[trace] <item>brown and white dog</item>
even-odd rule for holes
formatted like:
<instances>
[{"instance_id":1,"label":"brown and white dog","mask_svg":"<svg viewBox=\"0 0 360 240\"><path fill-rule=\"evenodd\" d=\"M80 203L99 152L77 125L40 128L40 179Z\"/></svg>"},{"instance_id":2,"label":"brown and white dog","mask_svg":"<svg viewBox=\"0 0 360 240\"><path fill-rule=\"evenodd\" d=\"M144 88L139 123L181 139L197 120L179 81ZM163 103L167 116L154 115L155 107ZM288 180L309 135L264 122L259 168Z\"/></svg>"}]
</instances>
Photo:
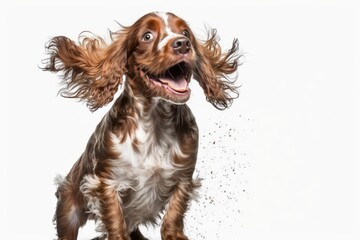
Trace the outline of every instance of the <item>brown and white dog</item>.
<instances>
[{"instance_id":1,"label":"brown and white dog","mask_svg":"<svg viewBox=\"0 0 360 240\"><path fill-rule=\"evenodd\" d=\"M142 224L154 224L164 211L161 234L163 240L185 239L183 219L188 203L199 184L193 177L198 148L198 129L194 117L186 104L190 96L189 84L191 77L198 81L204 91L207 100L219 109L226 109L238 94L234 81L229 79L229 75L236 71L240 55L238 51L238 42L235 38L229 51L222 53L215 30L209 30L207 41L197 40L186 22L172 13L149 13L138 20L131 26L111 34L112 43L107 45L101 37L84 37L77 43L63 36L54 37L47 46L50 55L43 70L63 73L63 83L62 96L76 98L86 102L92 112L110 102L121 84L123 89L119 97L99 124L89 140L85 150L66 177L57 179L58 187L56 194L58 200L55 217L58 239L65 240L77 239L78 229L89 219L95 219L99 225L97 230L103 233L98 239L121 240L145 239L140 232L138 226Z\"/></svg>"}]
</instances>

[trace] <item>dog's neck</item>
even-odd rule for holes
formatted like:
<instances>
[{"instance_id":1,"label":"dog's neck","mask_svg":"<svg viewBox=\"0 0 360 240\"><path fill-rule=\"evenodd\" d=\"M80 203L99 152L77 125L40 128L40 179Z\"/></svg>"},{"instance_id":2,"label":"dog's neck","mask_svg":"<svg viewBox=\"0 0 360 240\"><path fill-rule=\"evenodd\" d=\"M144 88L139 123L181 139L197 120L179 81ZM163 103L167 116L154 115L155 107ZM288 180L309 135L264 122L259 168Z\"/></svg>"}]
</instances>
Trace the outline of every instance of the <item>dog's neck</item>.
<instances>
[{"instance_id":1,"label":"dog's neck","mask_svg":"<svg viewBox=\"0 0 360 240\"><path fill-rule=\"evenodd\" d=\"M153 97L144 95L142 91L137 88L134 89L128 82L124 82L124 86L120 95L116 100L111 109L110 114L112 118L120 120L126 118L132 118L139 120L139 119L155 117L153 115L160 111L169 116L173 110L177 106L170 103L158 97L154 96Z\"/></svg>"},{"instance_id":2,"label":"dog's neck","mask_svg":"<svg viewBox=\"0 0 360 240\"><path fill-rule=\"evenodd\" d=\"M190 110L186 104L178 105L172 103L155 96L151 97L144 96L139 90L135 89L135 90L125 81L121 94L115 102L109 113L109 115L113 123L121 128L117 130L132 131L138 128L138 123L143 121L157 125L160 128L165 128L170 127L176 131L182 131L183 126L193 122L193 117ZM126 126L127 130L120 126Z\"/></svg>"}]
</instances>

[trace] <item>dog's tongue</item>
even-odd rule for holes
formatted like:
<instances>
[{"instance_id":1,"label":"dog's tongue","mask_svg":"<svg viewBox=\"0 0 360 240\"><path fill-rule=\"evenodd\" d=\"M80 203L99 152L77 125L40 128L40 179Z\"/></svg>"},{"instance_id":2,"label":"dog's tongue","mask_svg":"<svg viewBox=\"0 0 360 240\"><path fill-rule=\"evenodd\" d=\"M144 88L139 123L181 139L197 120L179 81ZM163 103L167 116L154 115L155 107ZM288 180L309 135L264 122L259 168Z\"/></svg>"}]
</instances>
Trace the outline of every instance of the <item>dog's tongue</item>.
<instances>
[{"instance_id":1,"label":"dog's tongue","mask_svg":"<svg viewBox=\"0 0 360 240\"><path fill-rule=\"evenodd\" d=\"M166 84L172 89L176 91L182 92L187 90L187 86L188 84L185 78L181 78L174 80L175 79L165 78L159 78L159 79L162 83Z\"/></svg>"}]
</instances>

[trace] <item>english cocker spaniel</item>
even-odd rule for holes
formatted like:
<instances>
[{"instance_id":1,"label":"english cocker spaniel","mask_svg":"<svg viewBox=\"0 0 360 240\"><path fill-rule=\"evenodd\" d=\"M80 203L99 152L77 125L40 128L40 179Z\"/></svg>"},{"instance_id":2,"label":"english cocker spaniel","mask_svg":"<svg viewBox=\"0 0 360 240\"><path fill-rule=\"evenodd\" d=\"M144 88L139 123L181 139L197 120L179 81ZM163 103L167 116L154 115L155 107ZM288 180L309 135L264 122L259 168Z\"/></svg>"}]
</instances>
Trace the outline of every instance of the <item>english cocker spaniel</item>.
<instances>
[{"instance_id":1,"label":"english cocker spaniel","mask_svg":"<svg viewBox=\"0 0 360 240\"><path fill-rule=\"evenodd\" d=\"M183 218L195 190L200 184L193 176L198 150L198 128L193 115L186 103L190 96L189 82L193 76L203 89L207 101L219 109L228 108L238 93L235 83L236 76L230 75L237 70L239 60L238 41L234 40L230 49L223 53L219 45L216 30L208 30L208 40L202 41L197 39L186 22L172 13L161 13L155 12L144 15L131 26L122 28L119 32L111 33L112 42L108 44L101 37L81 37L77 43L64 36L53 37L46 46L50 57L45 60L44 70L63 73L62 78L63 87L61 92L64 97L77 98L86 102L88 107L93 111L111 102L120 85L123 90L109 111L98 125L89 140L85 150L65 178L57 178L58 188L56 194L58 200L54 221L56 221L58 240L77 240L78 230L89 219L94 219L98 224L97 230L103 234L96 239L123 240L131 240L146 239L140 232L138 227L142 224L156 223L162 215L161 235L163 240L181 240L188 239L184 234Z\"/></svg>"}]
</instances>

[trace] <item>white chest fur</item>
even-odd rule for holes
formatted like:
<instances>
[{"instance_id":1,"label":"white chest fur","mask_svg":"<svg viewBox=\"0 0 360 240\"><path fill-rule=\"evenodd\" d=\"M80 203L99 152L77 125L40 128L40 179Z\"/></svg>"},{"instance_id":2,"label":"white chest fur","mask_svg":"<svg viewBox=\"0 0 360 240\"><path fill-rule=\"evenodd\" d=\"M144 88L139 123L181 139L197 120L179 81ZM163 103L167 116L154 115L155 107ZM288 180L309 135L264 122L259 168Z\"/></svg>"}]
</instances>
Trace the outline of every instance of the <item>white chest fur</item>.
<instances>
[{"instance_id":1,"label":"white chest fur","mask_svg":"<svg viewBox=\"0 0 360 240\"><path fill-rule=\"evenodd\" d=\"M139 127L133 136L128 136L124 143L120 143L119 139L112 133L113 150L118 153L119 157L111 160L113 176L111 180L108 180L108 184L112 186L118 191L121 198L126 222L130 232L138 225L142 223L151 222L155 223L157 217L164 208L168 201L174 187L177 183L175 175L182 168L175 166L172 161L174 154L184 156L180 148L173 131L170 126L163 126L160 136L154 133L156 124L148 124L148 121L140 121ZM136 138L137 142L136 149L134 148L133 143Z\"/></svg>"}]
</instances>

